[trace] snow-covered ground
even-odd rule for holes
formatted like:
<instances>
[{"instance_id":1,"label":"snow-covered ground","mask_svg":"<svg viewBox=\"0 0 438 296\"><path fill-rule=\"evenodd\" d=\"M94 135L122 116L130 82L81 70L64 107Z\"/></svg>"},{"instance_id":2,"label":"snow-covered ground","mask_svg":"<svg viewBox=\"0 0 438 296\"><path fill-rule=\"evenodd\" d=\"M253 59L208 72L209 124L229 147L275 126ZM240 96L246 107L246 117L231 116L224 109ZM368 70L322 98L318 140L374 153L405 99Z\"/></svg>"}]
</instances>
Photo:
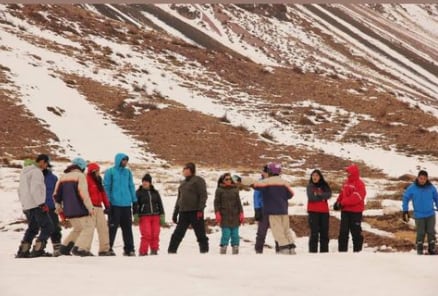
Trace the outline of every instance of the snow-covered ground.
<instances>
[{"instance_id":1,"label":"snow-covered ground","mask_svg":"<svg viewBox=\"0 0 438 296\"><path fill-rule=\"evenodd\" d=\"M2 296L19 296L37 292L43 295L143 295L151 293L162 295L222 295L226 293L236 295L270 295L274 293L304 295L406 295L418 294L423 296L434 295L438 286L436 278L436 258L427 256L419 257L414 252L404 253L375 253L373 248L367 248L360 254L347 253L343 254L337 253L337 241L331 240L329 254L307 254L307 236L297 239L297 256L276 255L272 248L266 248L263 255L255 255L254 248L256 226L244 224L240 229L241 243L239 256L217 254L221 231L216 226L210 235L210 254L199 254L194 231L188 231L176 255L169 255L166 251L174 225L169 228L162 228L160 254L155 257L121 257L123 244L120 231L118 232L114 249L118 257L70 257L23 259L15 259L14 255L23 234L24 224L10 224L23 217L16 193L19 169L0 168L0 242L0 290ZM180 168L163 169L152 167L154 183L162 195L169 224L175 198L175 192L180 178ZM209 196L206 212L206 217L213 217L213 200L217 173L201 168L199 174L207 179ZM303 212L304 188L296 188L296 205L291 208L291 212ZM244 207L246 216L252 216L252 192L242 191L241 200L250 204ZM67 164L55 162L54 171L59 174ZM134 172L137 185L143 173L142 169L134 168ZM139 237L138 228L134 226L134 240L138 249ZM272 234L268 232L266 244L273 246ZM92 251L97 254L98 242L95 235ZM64 236L70 230L63 230ZM47 250L52 250L49 242Z\"/></svg>"}]
</instances>

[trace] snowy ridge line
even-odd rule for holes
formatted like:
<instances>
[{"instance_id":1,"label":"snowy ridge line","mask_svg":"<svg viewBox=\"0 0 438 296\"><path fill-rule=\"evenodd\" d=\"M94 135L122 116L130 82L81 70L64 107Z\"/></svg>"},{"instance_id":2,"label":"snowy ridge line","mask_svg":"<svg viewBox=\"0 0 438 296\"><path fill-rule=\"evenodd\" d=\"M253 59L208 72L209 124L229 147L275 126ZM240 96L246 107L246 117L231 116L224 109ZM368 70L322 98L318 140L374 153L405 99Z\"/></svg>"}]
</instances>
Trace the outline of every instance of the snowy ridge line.
<instances>
[{"instance_id":1,"label":"snowy ridge line","mask_svg":"<svg viewBox=\"0 0 438 296\"><path fill-rule=\"evenodd\" d=\"M363 45L355 39L350 36L337 28L333 26L325 20L317 16L312 12L302 5L297 5L303 13L311 15L313 19L320 23L321 25L314 24L327 33L330 33L334 36L336 36L345 42L356 47L359 52L365 53L370 59L375 61L374 66L397 77L402 78L408 78L410 74L407 75L403 73L407 71L395 64L385 65L388 61L382 58L367 47ZM411 92L418 93L418 90L416 90L411 87L407 86L400 82L392 80L388 78L384 77L380 74L373 71L370 71L375 73L376 76L390 84L395 85L398 89L402 89L406 91ZM371 81L375 81L370 75L365 78ZM430 95L434 96L433 91ZM330 27L330 30L325 29ZM426 94L428 92L426 88ZM411 81L412 83L416 81Z\"/></svg>"},{"instance_id":2,"label":"snowy ridge line","mask_svg":"<svg viewBox=\"0 0 438 296\"><path fill-rule=\"evenodd\" d=\"M336 28L338 30L353 44L372 55L374 58L393 70L400 77L412 83L422 85L421 89L432 96L436 95L438 92L438 88L437 84L432 84L438 79L427 71L419 67L411 62L406 58L379 41L374 39L347 23L346 22L325 9L317 5L313 5L311 6L320 11L338 23L342 26L363 39L366 40L384 54L391 54L391 58L389 59L376 53L367 46L364 45L352 36ZM407 69L411 69L422 75L425 79L421 79L412 73ZM401 64L391 60L391 59L395 59L401 63Z\"/></svg>"},{"instance_id":3,"label":"snowy ridge line","mask_svg":"<svg viewBox=\"0 0 438 296\"><path fill-rule=\"evenodd\" d=\"M421 43L423 47L427 47L429 51L433 51L438 46L438 42L435 40L431 40L428 42L424 39L430 37L427 35L419 35L419 32L415 32L418 34L413 34L406 30L401 28L386 20L378 17L369 10L364 8L359 5L341 5L336 6L347 12L347 14L359 20L376 31L381 35L385 35L386 39L390 39L395 40L401 43L405 47L416 54L424 59L426 59L431 63L438 66L438 61L435 60L427 53L418 49L418 48L407 42L393 33L386 30L382 27L388 28L399 34L408 38L414 42Z\"/></svg>"}]
</instances>

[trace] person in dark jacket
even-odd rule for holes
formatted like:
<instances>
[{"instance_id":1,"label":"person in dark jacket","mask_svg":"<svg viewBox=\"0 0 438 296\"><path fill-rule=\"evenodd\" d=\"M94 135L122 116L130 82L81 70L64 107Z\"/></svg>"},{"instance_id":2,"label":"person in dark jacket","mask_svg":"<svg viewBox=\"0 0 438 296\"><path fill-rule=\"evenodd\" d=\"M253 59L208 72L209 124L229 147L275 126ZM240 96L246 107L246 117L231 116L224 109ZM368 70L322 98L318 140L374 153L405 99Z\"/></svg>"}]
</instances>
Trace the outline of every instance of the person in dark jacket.
<instances>
[{"instance_id":1,"label":"person in dark jacket","mask_svg":"<svg viewBox=\"0 0 438 296\"><path fill-rule=\"evenodd\" d=\"M279 248L279 254L288 254L292 255L296 254L295 249L295 240L294 235L290 228L288 209L288 200L292 198L294 194L287 181L280 177L281 169L281 164L272 162L268 164L268 173L269 177L253 184L253 188L262 192L264 213L269 216L269 224L275 240L278 242Z\"/></svg>"},{"instance_id":2,"label":"person in dark jacket","mask_svg":"<svg viewBox=\"0 0 438 296\"><path fill-rule=\"evenodd\" d=\"M338 239L338 252L347 252L348 248L349 232L351 232L353 243L353 252L361 252L363 244L362 227L361 229L362 216L365 206L366 189L363 181L361 180L358 165L352 164L346 168L347 175L347 179L343 185L338 197L334 205L334 210L341 210L341 220L340 231Z\"/></svg>"},{"instance_id":3,"label":"person in dark jacket","mask_svg":"<svg viewBox=\"0 0 438 296\"><path fill-rule=\"evenodd\" d=\"M58 179L56 175L54 175L51 169L51 165L42 171L44 176L44 179L46 187L46 199L45 203L49 209L48 213L52 221L54 227L54 231L52 233L50 237L53 247L53 256L60 256L60 251L62 235L61 230L59 218L58 214L56 213L55 204L53 197L54 192Z\"/></svg>"},{"instance_id":4,"label":"person in dark jacket","mask_svg":"<svg viewBox=\"0 0 438 296\"><path fill-rule=\"evenodd\" d=\"M434 206L438 209L438 194L434 185L429 181L427 172L423 170L420 170L416 179L406 190L403 196L403 220L406 222L410 221L408 212L409 208L409 202L412 201L413 205L416 230L416 242L417 254L423 254L423 247L425 236L427 233L428 245L428 254L436 254L436 235L435 230L436 216Z\"/></svg>"},{"instance_id":5,"label":"person in dark jacket","mask_svg":"<svg viewBox=\"0 0 438 296\"><path fill-rule=\"evenodd\" d=\"M207 253L209 250L208 238L206 235L204 219L204 209L206 205L207 195L206 183L204 179L196 175L196 168L194 163L190 162L185 165L183 169L183 175L185 179L178 188L178 195L174 210L172 217L172 221L177 224L176 228L171 237L168 249L168 253L176 253L180 243L185 235L187 228L191 225L194 230L199 246L200 253Z\"/></svg>"},{"instance_id":6,"label":"person in dark jacket","mask_svg":"<svg viewBox=\"0 0 438 296\"><path fill-rule=\"evenodd\" d=\"M221 227L222 235L220 245L220 254L226 254L227 247L231 238L232 254L238 254L240 241L239 232L239 227L242 222L243 224L244 218L243 209L239 194L239 190L233 181L230 173L226 173L221 175L218 181L218 186L215 193L214 206L216 221Z\"/></svg>"},{"instance_id":7,"label":"person in dark jacket","mask_svg":"<svg viewBox=\"0 0 438 296\"><path fill-rule=\"evenodd\" d=\"M94 212L93 206L89 195L87 181L84 172L87 165L84 159L78 157L72 160L72 164L66 169L57 184L54 195L55 203L58 213L62 213L70 222L73 228L69 234L64 240L60 250L61 255L70 255L70 253L77 256L94 256L90 251L94 233L94 222L92 216Z\"/></svg>"},{"instance_id":8,"label":"person in dark jacket","mask_svg":"<svg viewBox=\"0 0 438 296\"><path fill-rule=\"evenodd\" d=\"M308 214L308 220L310 229L309 246L309 253L318 253L318 239L320 242L320 253L328 252L329 238L329 208L327 200L331 197L332 192L330 187L325 180L320 170L315 170L311 173L309 182L306 189L308 200L307 208Z\"/></svg>"},{"instance_id":9,"label":"person in dark jacket","mask_svg":"<svg viewBox=\"0 0 438 296\"><path fill-rule=\"evenodd\" d=\"M165 225L165 215L161 197L159 193L152 184L152 178L150 174L145 174L142 179L142 184L136 192L137 198L137 203L134 204L133 209L134 217L139 216L139 228L141 235L141 241L139 251L139 255L142 256L148 255L148 249L151 249L150 255L158 255L159 243L160 225Z\"/></svg>"}]
</instances>

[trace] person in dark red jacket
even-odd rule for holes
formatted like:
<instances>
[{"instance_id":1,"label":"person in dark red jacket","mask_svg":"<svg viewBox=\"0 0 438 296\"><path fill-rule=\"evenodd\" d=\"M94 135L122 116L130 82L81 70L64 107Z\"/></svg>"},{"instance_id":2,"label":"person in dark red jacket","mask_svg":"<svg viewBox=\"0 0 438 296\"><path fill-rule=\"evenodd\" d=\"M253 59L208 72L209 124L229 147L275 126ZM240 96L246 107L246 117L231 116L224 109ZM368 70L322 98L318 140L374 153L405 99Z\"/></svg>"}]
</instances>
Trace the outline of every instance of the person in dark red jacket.
<instances>
[{"instance_id":1,"label":"person in dark red jacket","mask_svg":"<svg viewBox=\"0 0 438 296\"><path fill-rule=\"evenodd\" d=\"M358 252L362 251L363 239L361 226L362 216L365 206L366 189L364 183L360 178L359 168L354 164L353 164L346 168L348 176L334 205L334 210L341 210L341 220L340 231L338 239L338 252L348 252L348 246L349 232L351 232L353 243L353 251Z\"/></svg>"},{"instance_id":2,"label":"person in dark red jacket","mask_svg":"<svg viewBox=\"0 0 438 296\"><path fill-rule=\"evenodd\" d=\"M109 238L109 231L106 219L104 213L108 213L110 208L110 204L102 183L102 178L100 174L100 166L96 163L89 163L87 167L87 181L89 194L94 208L94 213L93 218L98 235L99 241L99 249L98 256L113 256L116 254L110 249ZM102 205L106 208L103 211Z\"/></svg>"},{"instance_id":3,"label":"person in dark red jacket","mask_svg":"<svg viewBox=\"0 0 438 296\"><path fill-rule=\"evenodd\" d=\"M318 253L318 239L320 242L320 253L328 252L329 238L329 208L327 200L331 197L332 192L330 187L325 180L320 170L314 170L311 174L307 189L308 205L307 203L308 219L311 233L309 239L309 253Z\"/></svg>"}]
</instances>

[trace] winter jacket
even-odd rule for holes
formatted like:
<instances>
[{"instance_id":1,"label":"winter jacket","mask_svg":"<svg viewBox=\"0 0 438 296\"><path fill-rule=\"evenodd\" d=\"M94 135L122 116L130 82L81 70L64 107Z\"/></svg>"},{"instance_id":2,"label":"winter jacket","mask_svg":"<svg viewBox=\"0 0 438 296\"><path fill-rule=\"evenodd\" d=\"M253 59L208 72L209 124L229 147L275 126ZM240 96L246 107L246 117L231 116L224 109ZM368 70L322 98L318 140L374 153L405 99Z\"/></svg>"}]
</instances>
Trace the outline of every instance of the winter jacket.
<instances>
[{"instance_id":1,"label":"winter jacket","mask_svg":"<svg viewBox=\"0 0 438 296\"><path fill-rule=\"evenodd\" d=\"M253 203L254 209L262 209L263 207L263 201L262 192L258 190L255 190L253 194ZM262 180L261 178L260 180Z\"/></svg>"},{"instance_id":2,"label":"winter jacket","mask_svg":"<svg viewBox=\"0 0 438 296\"><path fill-rule=\"evenodd\" d=\"M240 213L243 213L243 209L239 194L239 189L235 186L230 186L220 185L216 190L215 194L214 205L214 209L215 213L220 212L222 218L221 227L238 227L240 224L239 216L240 218Z\"/></svg>"},{"instance_id":3,"label":"winter jacket","mask_svg":"<svg viewBox=\"0 0 438 296\"><path fill-rule=\"evenodd\" d=\"M53 172L49 169L45 169L44 171L43 169L44 180L46 188L46 198L45 203L51 210L55 209L55 203L53 197L54 191L58 180L57 176L53 174Z\"/></svg>"},{"instance_id":4,"label":"winter jacket","mask_svg":"<svg viewBox=\"0 0 438 296\"><path fill-rule=\"evenodd\" d=\"M329 208L327 200L331 197L332 192L330 187L326 184L317 184L310 182L306 189L308 199L307 210L308 212L327 213L329 212Z\"/></svg>"},{"instance_id":5,"label":"winter jacket","mask_svg":"<svg viewBox=\"0 0 438 296\"><path fill-rule=\"evenodd\" d=\"M430 217L435 215L434 204L438 209L438 196L437 192L436 187L428 181L424 186L419 185L417 181L416 181L408 187L405 191L403 195L403 206L402 204L403 211L408 211L408 203L412 200L413 204L414 214L414 218L425 218Z\"/></svg>"},{"instance_id":6,"label":"winter jacket","mask_svg":"<svg viewBox=\"0 0 438 296\"><path fill-rule=\"evenodd\" d=\"M360 178L359 170L357 166L354 164L346 168L349 175L341 190L341 191L336 201L341 205L341 211L352 212L363 212L365 207L365 203L366 191L365 185Z\"/></svg>"},{"instance_id":7,"label":"winter jacket","mask_svg":"<svg viewBox=\"0 0 438 296\"><path fill-rule=\"evenodd\" d=\"M135 187L133 179L132 172L127 168L121 166L121 162L124 157L127 157L127 155L122 153L118 153L115 157L115 161L114 166L106 171L104 177L104 186L106 193L109 198L111 205L123 207L131 207L133 203L137 202L135 191Z\"/></svg>"},{"instance_id":8,"label":"winter jacket","mask_svg":"<svg viewBox=\"0 0 438 296\"><path fill-rule=\"evenodd\" d=\"M272 176L257 182L253 184L253 189L261 191L263 199L263 205L264 213L271 215L288 215L288 200L292 198L294 194L287 181L283 179L279 176Z\"/></svg>"},{"instance_id":9,"label":"winter jacket","mask_svg":"<svg viewBox=\"0 0 438 296\"><path fill-rule=\"evenodd\" d=\"M19 184L18 193L19 199L22 205L23 210L27 210L35 208L40 205L45 203L46 193L46 187L44 181L44 177L42 171L37 166L33 165L24 168L21 173L19 179Z\"/></svg>"},{"instance_id":10,"label":"winter jacket","mask_svg":"<svg viewBox=\"0 0 438 296\"><path fill-rule=\"evenodd\" d=\"M54 196L56 208L62 210L66 218L74 218L87 216L92 213L93 207L88 191L88 187L86 177L85 175L77 166L73 165L66 170L64 175L61 176L56 186Z\"/></svg>"},{"instance_id":11,"label":"winter jacket","mask_svg":"<svg viewBox=\"0 0 438 296\"><path fill-rule=\"evenodd\" d=\"M207 192L205 180L198 176L194 175L186 178L180 185L178 189L178 195L177 200L175 206L175 212L201 211L203 211L206 205L207 196Z\"/></svg>"},{"instance_id":12,"label":"winter jacket","mask_svg":"<svg viewBox=\"0 0 438 296\"><path fill-rule=\"evenodd\" d=\"M108 198L104 189L100 190L98 185L92 175L94 173L88 173L86 177L87 180L88 190L92 203L94 207L102 207L102 202L105 208L109 208L110 204Z\"/></svg>"},{"instance_id":13,"label":"winter jacket","mask_svg":"<svg viewBox=\"0 0 438 296\"><path fill-rule=\"evenodd\" d=\"M146 189L141 186L136 192L137 199L137 203L134 204L133 209L133 213L142 216L160 215L164 214L164 210L161 197L158 191L151 187L150 189Z\"/></svg>"}]
</instances>

